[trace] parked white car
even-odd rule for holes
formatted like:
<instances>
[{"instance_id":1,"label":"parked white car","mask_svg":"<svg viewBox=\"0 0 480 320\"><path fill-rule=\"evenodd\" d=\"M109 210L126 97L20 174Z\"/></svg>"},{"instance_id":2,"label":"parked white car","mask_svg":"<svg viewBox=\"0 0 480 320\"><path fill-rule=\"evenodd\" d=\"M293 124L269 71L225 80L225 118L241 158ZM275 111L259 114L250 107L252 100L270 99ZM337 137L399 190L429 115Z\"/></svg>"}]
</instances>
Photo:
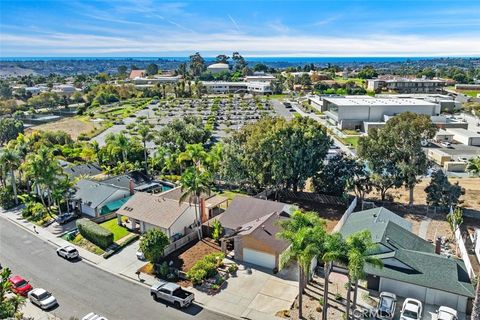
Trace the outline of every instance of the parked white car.
<instances>
[{"instance_id":1,"label":"parked white car","mask_svg":"<svg viewBox=\"0 0 480 320\"><path fill-rule=\"evenodd\" d=\"M40 288L36 288L28 292L28 297L31 302L39 307L44 310L49 309L58 304L56 298L49 292L44 289Z\"/></svg>"},{"instance_id":2,"label":"parked white car","mask_svg":"<svg viewBox=\"0 0 480 320\"><path fill-rule=\"evenodd\" d=\"M410 298L408 298L404 301L401 313L400 320L419 320L422 318L422 314L423 308L422 303L418 300Z\"/></svg>"},{"instance_id":3,"label":"parked white car","mask_svg":"<svg viewBox=\"0 0 480 320\"><path fill-rule=\"evenodd\" d=\"M145 259L145 257L142 251L140 250L139 249L136 253L137 260L138 259L142 261L146 260Z\"/></svg>"},{"instance_id":4,"label":"parked white car","mask_svg":"<svg viewBox=\"0 0 480 320\"><path fill-rule=\"evenodd\" d=\"M108 319L104 317L94 313L95 312L92 312L88 314L83 317L82 320L108 320Z\"/></svg>"},{"instance_id":5,"label":"parked white car","mask_svg":"<svg viewBox=\"0 0 480 320\"><path fill-rule=\"evenodd\" d=\"M388 292L382 292L380 295L377 309L376 318L381 319L389 320L393 318L395 314L397 299L395 294Z\"/></svg>"},{"instance_id":6,"label":"parked white car","mask_svg":"<svg viewBox=\"0 0 480 320\"><path fill-rule=\"evenodd\" d=\"M440 143L441 146L449 148L451 147L451 143L447 141L444 141Z\"/></svg>"},{"instance_id":7,"label":"parked white car","mask_svg":"<svg viewBox=\"0 0 480 320\"><path fill-rule=\"evenodd\" d=\"M437 320L458 320L458 314L456 310L445 306L441 306L437 311Z\"/></svg>"},{"instance_id":8,"label":"parked white car","mask_svg":"<svg viewBox=\"0 0 480 320\"><path fill-rule=\"evenodd\" d=\"M76 259L79 257L79 254L77 249L72 246L68 245L67 246L61 247L56 250L58 256L62 257L69 260Z\"/></svg>"}]
</instances>

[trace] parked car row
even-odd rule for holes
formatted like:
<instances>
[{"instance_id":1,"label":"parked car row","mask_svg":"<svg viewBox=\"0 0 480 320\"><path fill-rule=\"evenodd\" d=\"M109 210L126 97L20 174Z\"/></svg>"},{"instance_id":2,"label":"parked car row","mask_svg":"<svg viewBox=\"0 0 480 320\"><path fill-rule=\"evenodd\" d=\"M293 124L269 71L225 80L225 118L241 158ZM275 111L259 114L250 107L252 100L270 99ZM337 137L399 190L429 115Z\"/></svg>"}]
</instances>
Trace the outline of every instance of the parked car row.
<instances>
[{"instance_id":1,"label":"parked car row","mask_svg":"<svg viewBox=\"0 0 480 320\"><path fill-rule=\"evenodd\" d=\"M9 278L10 284L11 282L12 291L16 294L26 297L35 305L39 307L44 310L46 310L58 305L56 298L48 291L42 288L33 288L29 282L19 275L16 275Z\"/></svg>"},{"instance_id":2,"label":"parked car row","mask_svg":"<svg viewBox=\"0 0 480 320\"><path fill-rule=\"evenodd\" d=\"M378 319L389 320L394 319L397 302L397 298L395 294L388 292L382 292L379 297L378 305L376 311L376 318ZM418 299L408 298L404 300L400 315L400 320L421 320L423 313L423 305ZM456 310L442 305L436 312L436 320L458 320L458 314Z\"/></svg>"}]
</instances>

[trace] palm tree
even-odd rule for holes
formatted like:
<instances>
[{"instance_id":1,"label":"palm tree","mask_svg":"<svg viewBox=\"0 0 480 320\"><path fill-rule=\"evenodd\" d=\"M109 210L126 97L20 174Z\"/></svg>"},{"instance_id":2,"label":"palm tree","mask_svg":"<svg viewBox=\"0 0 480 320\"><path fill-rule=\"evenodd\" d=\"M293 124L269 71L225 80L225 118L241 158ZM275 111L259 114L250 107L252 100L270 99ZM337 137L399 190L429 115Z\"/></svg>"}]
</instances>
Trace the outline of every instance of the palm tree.
<instances>
[{"instance_id":1,"label":"palm tree","mask_svg":"<svg viewBox=\"0 0 480 320\"><path fill-rule=\"evenodd\" d=\"M120 152L121 152L122 156L122 160L125 165L127 161L127 151L130 146L129 140L125 134L121 132L117 134L110 133L112 134L108 134L105 140L106 144L110 154L114 154Z\"/></svg>"},{"instance_id":2,"label":"palm tree","mask_svg":"<svg viewBox=\"0 0 480 320\"><path fill-rule=\"evenodd\" d=\"M18 205L17 187L16 184L15 173L14 171L19 167L20 163L20 159L19 155L16 151L6 147L0 155L0 161L5 167L9 172L11 180L11 183L14 195L15 204Z\"/></svg>"},{"instance_id":3,"label":"palm tree","mask_svg":"<svg viewBox=\"0 0 480 320\"><path fill-rule=\"evenodd\" d=\"M13 297L9 299L9 302L12 303L13 307L13 314L16 315L20 308L24 306L26 303L26 298L20 295L14 295Z\"/></svg>"},{"instance_id":4,"label":"palm tree","mask_svg":"<svg viewBox=\"0 0 480 320\"><path fill-rule=\"evenodd\" d=\"M475 176L479 176L480 174L480 157L476 157L469 160L466 170L471 174Z\"/></svg>"},{"instance_id":5,"label":"palm tree","mask_svg":"<svg viewBox=\"0 0 480 320\"><path fill-rule=\"evenodd\" d=\"M348 262L346 247L345 243L340 233L334 233L326 237L325 244L324 256L320 259L324 262L324 294L322 318L323 320L327 320L328 302L328 298L329 276L331 269L333 263L335 262L346 266Z\"/></svg>"},{"instance_id":6,"label":"palm tree","mask_svg":"<svg viewBox=\"0 0 480 320\"><path fill-rule=\"evenodd\" d=\"M480 317L480 283L479 278L477 275L477 279L476 292L475 297L473 305L471 319L479 319Z\"/></svg>"},{"instance_id":7,"label":"palm tree","mask_svg":"<svg viewBox=\"0 0 480 320\"><path fill-rule=\"evenodd\" d=\"M180 153L177 158L177 162L178 164L182 164L186 162L192 162L194 167L198 168L199 169L203 166L203 162L207 161L208 154L204 149L204 148L202 144L190 144L186 146L186 150L185 151Z\"/></svg>"},{"instance_id":8,"label":"palm tree","mask_svg":"<svg viewBox=\"0 0 480 320\"><path fill-rule=\"evenodd\" d=\"M304 213L300 211L295 211L290 219L281 220L280 225L282 229L277 235L279 238L287 240L291 244L280 264L285 264L290 260L295 260L298 266L299 274L299 318L302 319L303 299L303 294L309 275L309 271L313 258L323 253L326 234L325 228L326 224L325 221L319 218L316 213L310 212Z\"/></svg>"},{"instance_id":9,"label":"palm tree","mask_svg":"<svg viewBox=\"0 0 480 320\"><path fill-rule=\"evenodd\" d=\"M380 259L371 255L373 254L379 246L372 241L371 234L368 230L363 230L347 237L346 241L348 261L348 284L347 293L346 314L346 318L349 319L350 305L351 285L353 280L355 286L354 290L353 309L356 309L358 288L358 281L366 277L364 270L366 264L381 268L383 267L383 263Z\"/></svg>"},{"instance_id":10,"label":"palm tree","mask_svg":"<svg viewBox=\"0 0 480 320\"><path fill-rule=\"evenodd\" d=\"M180 198L179 202L184 202L188 197L190 204L193 200L195 207L195 214L198 225L198 229L197 232L200 241L202 238L201 221L201 217L199 213L199 206L200 196L205 193L209 193L211 190L211 185L212 181L210 173L202 168L193 167L189 167L181 176L180 180L182 195Z\"/></svg>"},{"instance_id":11,"label":"palm tree","mask_svg":"<svg viewBox=\"0 0 480 320\"><path fill-rule=\"evenodd\" d=\"M143 144L144 153L145 173L148 174L148 156L146 144L149 141L153 139L153 135L151 131L151 129L149 125L145 123L139 125L137 131L140 136L141 140Z\"/></svg>"}]
</instances>

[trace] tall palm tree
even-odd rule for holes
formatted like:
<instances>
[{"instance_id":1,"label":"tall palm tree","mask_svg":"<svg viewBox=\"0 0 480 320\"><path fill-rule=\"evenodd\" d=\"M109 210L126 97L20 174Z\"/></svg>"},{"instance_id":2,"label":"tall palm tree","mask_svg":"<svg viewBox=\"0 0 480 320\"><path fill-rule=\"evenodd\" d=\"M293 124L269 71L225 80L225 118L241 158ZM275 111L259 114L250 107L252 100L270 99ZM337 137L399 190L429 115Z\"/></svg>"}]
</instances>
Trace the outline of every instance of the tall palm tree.
<instances>
[{"instance_id":1,"label":"tall palm tree","mask_svg":"<svg viewBox=\"0 0 480 320\"><path fill-rule=\"evenodd\" d=\"M121 132L117 134L110 133L112 134L108 134L105 140L108 149L110 154L115 153L121 152L122 157L122 161L125 165L128 159L127 158L127 151L130 147L130 143L128 137L123 133Z\"/></svg>"},{"instance_id":2,"label":"tall palm tree","mask_svg":"<svg viewBox=\"0 0 480 320\"><path fill-rule=\"evenodd\" d=\"M479 157L473 158L469 160L466 170L471 174L475 176L479 176L480 174L480 155Z\"/></svg>"},{"instance_id":3,"label":"tall palm tree","mask_svg":"<svg viewBox=\"0 0 480 320\"><path fill-rule=\"evenodd\" d=\"M473 304L471 319L480 319L480 282L478 276L477 277L477 281L475 298Z\"/></svg>"},{"instance_id":4,"label":"tall palm tree","mask_svg":"<svg viewBox=\"0 0 480 320\"><path fill-rule=\"evenodd\" d=\"M12 188L13 189L15 204L18 205L18 201L17 190L15 175L15 170L19 167L20 163L20 158L18 154L15 150L6 147L0 155L0 162L4 165L6 170L8 170L10 175Z\"/></svg>"},{"instance_id":5,"label":"tall palm tree","mask_svg":"<svg viewBox=\"0 0 480 320\"><path fill-rule=\"evenodd\" d=\"M354 288L353 309L356 309L358 288L358 281L365 278L365 274L364 269L366 264L376 267L383 268L383 263L380 259L372 256L379 246L372 241L371 234L367 229L348 236L345 241L348 252L347 254L348 258L348 278L347 299L346 312L347 318L349 320L351 287L353 280Z\"/></svg>"},{"instance_id":6,"label":"tall palm tree","mask_svg":"<svg viewBox=\"0 0 480 320\"><path fill-rule=\"evenodd\" d=\"M147 142L152 140L153 139L153 135L150 127L147 123L143 123L138 126L137 131L140 136L141 140L143 144L144 154L144 159L145 173L148 174L148 154L146 144Z\"/></svg>"},{"instance_id":7,"label":"tall palm tree","mask_svg":"<svg viewBox=\"0 0 480 320\"><path fill-rule=\"evenodd\" d=\"M281 263L284 264L293 259L297 262L299 273L299 318L303 318L303 293L309 277L309 271L311 263L314 257L321 255L323 253L326 234L325 228L326 224L325 221L319 218L316 213L310 212L304 213L300 211L295 211L290 219L281 220L280 225L282 229L277 235L281 239L287 240L290 244L284 259Z\"/></svg>"},{"instance_id":8,"label":"tall palm tree","mask_svg":"<svg viewBox=\"0 0 480 320\"><path fill-rule=\"evenodd\" d=\"M203 239L202 238L201 221L201 216L199 213L199 206L200 196L204 193L209 193L211 189L212 180L210 172L207 171L202 168L190 167L181 175L180 182L182 194L180 198L179 202L183 202L188 199L190 203L193 201L195 208L195 214L198 225L198 229L197 231L199 240Z\"/></svg>"},{"instance_id":9,"label":"tall palm tree","mask_svg":"<svg viewBox=\"0 0 480 320\"><path fill-rule=\"evenodd\" d=\"M180 153L177 158L177 162L178 164L182 164L186 162L192 162L194 167L198 169L199 169L203 166L205 161L207 160L208 154L205 150L202 144L190 144L186 146L186 150L185 151Z\"/></svg>"},{"instance_id":10,"label":"tall palm tree","mask_svg":"<svg viewBox=\"0 0 480 320\"><path fill-rule=\"evenodd\" d=\"M324 256L320 258L324 263L324 294L322 318L323 320L327 320L329 283L329 277L332 265L334 262L345 266L348 265L347 251L345 243L340 233L334 233L327 236L325 242Z\"/></svg>"}]
</instances>

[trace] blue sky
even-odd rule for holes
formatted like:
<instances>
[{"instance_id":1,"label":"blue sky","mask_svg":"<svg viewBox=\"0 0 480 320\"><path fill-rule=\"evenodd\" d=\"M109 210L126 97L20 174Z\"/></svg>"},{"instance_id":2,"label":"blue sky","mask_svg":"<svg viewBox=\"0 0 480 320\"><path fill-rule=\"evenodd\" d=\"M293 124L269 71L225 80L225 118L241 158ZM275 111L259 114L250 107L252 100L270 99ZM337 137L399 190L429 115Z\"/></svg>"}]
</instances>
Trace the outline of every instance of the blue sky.
<instances>
[{"instance_id":1,"label":"blue sky","mask_svg":"<svg viewBox=\"0 0 480 320\"><path fill-rule=\"evenodd\" d=\"M183 56L199 51L206 56L238 51L246 56L480 56L480 1L444 0L417 1L369 0L348 1L344 0L316 1L232 1L156 1L152 0L94 1L65 0L61 1L10 1L0 0L0 53L1 57L24 56Z\"/></svg>"}]
</instances>

